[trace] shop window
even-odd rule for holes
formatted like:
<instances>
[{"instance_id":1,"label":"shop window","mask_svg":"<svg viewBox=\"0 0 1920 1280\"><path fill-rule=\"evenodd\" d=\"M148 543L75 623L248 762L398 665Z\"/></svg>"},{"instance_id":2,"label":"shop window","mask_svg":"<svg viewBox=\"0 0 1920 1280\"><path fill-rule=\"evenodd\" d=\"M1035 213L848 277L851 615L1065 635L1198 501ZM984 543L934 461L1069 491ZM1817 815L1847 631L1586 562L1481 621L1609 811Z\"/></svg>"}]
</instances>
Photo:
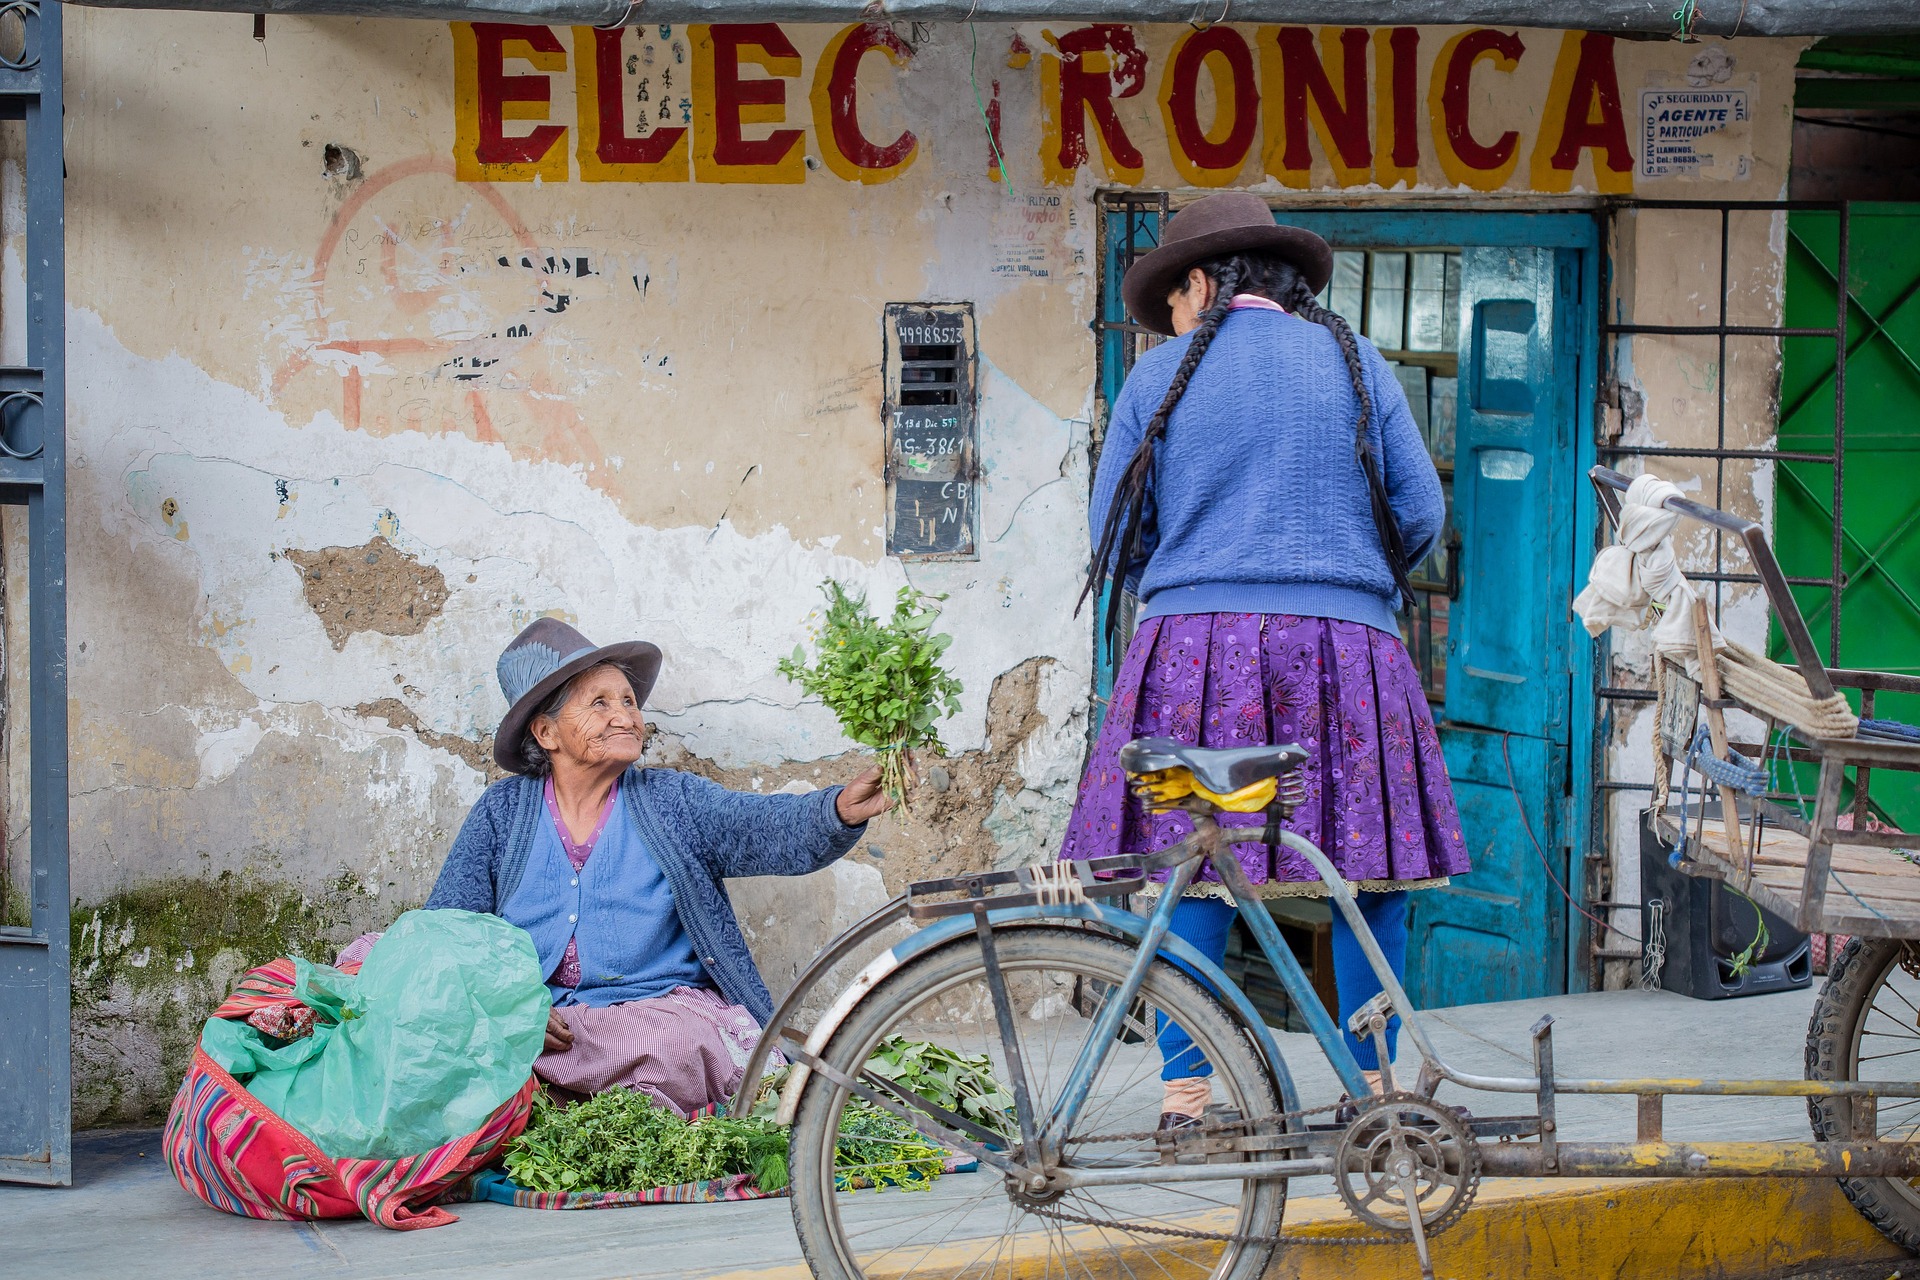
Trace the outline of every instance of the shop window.
<instances>
[{"instance_id":1,"label":"shop window","mask_svg":"<svg viewBox=\"0 0 1920 1280\"><path fill-rule=\"evenodd\" d=\"M1406 394L1409 407L1439 472L1448 501L1449 521L1438 547L1413 569L1415 596L1402 632L1430 700L1444 698L1447 633L1455 580L1454 554L1457 543L1450 518L1459 378L1461 262L1459 250L1438 248L1422 250L1343 249L1336 252L1332 279L1320 300L1378 347ZM1498 398L1510 396L1512 371L1497 366L1483 371L1485 389ZM1518 327L1523 335L1533 318L1502 314L1478 317L1480 322L1503 333Z\"/></svg>"},{"instance_id":2,"label":"shop window","mask_svg":"<svg viewBox=\"0 0 1920 1280\"><path fill-rule=\"evenodd\" d=\"M888 553L904 559L977 559L979 472L974 318L972 304L894 303L886 306L884 319L885 427Z\"/></svg>"}]
</instances>

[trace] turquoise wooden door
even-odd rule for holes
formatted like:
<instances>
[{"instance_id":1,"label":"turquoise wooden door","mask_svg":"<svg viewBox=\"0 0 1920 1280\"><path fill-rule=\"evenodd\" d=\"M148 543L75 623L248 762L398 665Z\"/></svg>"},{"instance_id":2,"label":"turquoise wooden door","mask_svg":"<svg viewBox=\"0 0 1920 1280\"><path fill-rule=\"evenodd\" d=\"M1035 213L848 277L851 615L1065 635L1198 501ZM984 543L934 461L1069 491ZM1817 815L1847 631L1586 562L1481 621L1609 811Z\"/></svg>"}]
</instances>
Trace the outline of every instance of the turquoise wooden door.
<instances>
[{"instance_id":1,"label":"turquoise wooden door","mask_svg":"<svg viewBox=\"0 0 1920 1280\"><path fill-rule=\"evenodd\" d=\"M1570 803L1572 764L1588 747L1571 733L1576 689L1588 704L1587 646L1573 644L1569 602L1582 557L1572 536L1587 501L1580 480L1590 455L1596 340L1590 311L1597 246L1593 221L1582 215L1314 212L1288 210L1276 218L1317 231L1342 253L1444 250L1459 256L1455 437L1434 447L1443 476L1451 478L1455 598L1445 603L1443 657L1429 663L1431 697L1474 870L1446 887L1415 894L1411 911L1407 986L1417 1003L1436 1006L1560 993L1569 983L1569 905L1558 886L1571 886L1569 844L1579 804ZM1103 360L1104 391L1117 393L1120 361ZM1366 289L1379 273L1370 258Z\"/></svg>"},{"instance_id":2,"label":"turquoise wooden door","mask_svg":"<svg viewBox=\"0 0 1920 1280\"><path fill-rule=\"evenodd\" d=\"M1533 246L1482 246L1463 249L1460 323L1462 338L1454 499L1460 533L1459 594L1449 634L1442 739L1474 871L1446 887L1416 895L1410 915L1410 989L1423 1004L1452 1004L1560 993L1566 989L1567 905L1555 886L1569 883L1567 804L1571 675L1567 590L1572 578L1572 507L1580 472L1571 449L1578 415L1580 262L1576 251Z\"/></svg>"}]
</instances>

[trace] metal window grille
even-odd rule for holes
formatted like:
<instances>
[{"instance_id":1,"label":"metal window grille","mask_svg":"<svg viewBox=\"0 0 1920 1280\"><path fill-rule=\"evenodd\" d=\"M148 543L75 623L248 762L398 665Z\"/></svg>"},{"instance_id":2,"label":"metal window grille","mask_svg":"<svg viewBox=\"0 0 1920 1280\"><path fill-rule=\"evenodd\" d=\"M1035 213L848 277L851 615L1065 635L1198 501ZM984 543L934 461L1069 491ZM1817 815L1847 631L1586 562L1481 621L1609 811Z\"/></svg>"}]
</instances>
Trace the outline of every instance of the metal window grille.
<instances>
[{"instance_id":1,"label":"metal window grille","mask_svg":"<svg viewBox=\"0 0 1920 1280\"><path fill-rule=\"evenodd\" d=\"M1844 467L1850 216L1848 202L1782 201L1682 201L1629 199L1611 200L1602 211L1602 244L1612 245L1622 217L1642 213L1707 214L1718 236L1701 247L1717 254L1717 304L1713 321L1689 324L1642 323L1615 318L1612 290L1600 290L1603 409L1620 410L1620 369L1631 365L1632 343L1646 337L1709 339L1714 344L1714 443L1710 446L1662 446L1621 443L1606 411L1596 413L1598 459L1627 472L1648 458L1695 462L1704 499L1724 509L1728 495L1729 462L1795 462L1831 467L1832 539L1829 575L1788 577L1791 586L1821 588L1830 593L1829 664L1839 665L1844 574ZM1838 214L1837 303L1833 325L1820 327L1738 324L1731 321L1731 232L1736 216L1781 216L1802 211ZM1728 344L1730 339L1828 339L1834 343L1834 422L1832 450L1819 452L1728 446ZM1610 764L1615 706L1656 701L1654 688L1610 684L1611 654L1604 647L1593 667L1596 704L1595 755L1606 775L1595 782L1599 799L1617 792L1650 792L1650 786L1615 778ZM1716 621L1721 617L1727 584L1759 584L1740 546L1715 530L1711 542L1711 567L1687 566L1690 579L1712 584L1711 605ZM1587 898L1597 909L1632 905L1612 902L1611 804L1595 803L1585 862ZM1589 931L1589 959L1596 985L1601 960L1639 958L1639 952L1608 947L1597 931ZM1597 516L1595 547L1604 546L1608 535L1604 517Z\"/></svg>"}]
</instances>

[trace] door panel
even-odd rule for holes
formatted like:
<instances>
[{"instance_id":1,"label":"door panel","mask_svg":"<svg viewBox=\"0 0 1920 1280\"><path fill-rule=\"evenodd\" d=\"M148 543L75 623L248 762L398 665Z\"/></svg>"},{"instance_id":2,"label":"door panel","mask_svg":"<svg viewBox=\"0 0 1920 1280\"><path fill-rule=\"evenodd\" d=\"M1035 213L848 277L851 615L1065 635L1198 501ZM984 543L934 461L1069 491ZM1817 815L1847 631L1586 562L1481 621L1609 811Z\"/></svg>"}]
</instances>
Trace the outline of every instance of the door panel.
<instances>
[{"instance_id":1,"label":"door panel","mask_svg":"<svg viewBox=\"0 0 1920 1280\"><path fill-rule=\"evenodd\" d=\"M1554 640L1564 621L1547 608L1550 585L1565 574L1567 512L1560 508L1570 461L1560 452L1561 415L1555 334L1556 252L1547 248L1481 247L1462 251L1462 332L1467 336L1459 408L1454 496L1456 525L1462 533L1459 603L1452 616L1446 679L1447 719L1517 733L1545 735L1567 693L1567 677Z\"/></svg>"},{"instance_id":2,"label":"door panel","mask_svg":"<svg viewBox=\"0 0 1920 1280\"><path fill-rule=\"evenodd\" d=\"M1558 798L1566 768L1566 747L1541 738L1448 726L1442 730L1443 746L1473 870L1445 887L1412 894L1409 921L1407 989L1417 1005L1431 1007L1558 994L1565 991L1564 910L1542 867L1542 852L1564 884L1566 859ZM1524 822L1516 798L1527 804Z\"/></svg>"},{"instance_id":3,"label":"door panel","mask_svg":"<svg viewBox=\"0 0 1920 1280\"><path fill-rule=\"evenodd\" d=\"M1854 203L1850 210L1844 468L1840 666L1920 675L1920 462L1920 205ZM1826 578L1832 571L1833 475L1828 465L1786 460L1776 470L1775 539L1781 566L1790 576ZM1784 341L1779 445L1784 450L1825 454L1834 448L1836 347L1830 338L1791 338ZM1813 329L1834 324L1838 299L1839 215L1833 211L1796 210L1788 216L1785 324ZM1883 770L1872 773L1870 795L1893 824L1910 831L1920 826L1920 776ZM1820 652L1829 665L1834 604L1826 587L1793 588ZM1874 716L1920 724L1920 695L1882 694L1876 700ZM1771 637L1773 657L1792 660L1776 620ZM1795 766L1795 787L1810 794L1816 770Z\"/></svg>"}]
</instances>

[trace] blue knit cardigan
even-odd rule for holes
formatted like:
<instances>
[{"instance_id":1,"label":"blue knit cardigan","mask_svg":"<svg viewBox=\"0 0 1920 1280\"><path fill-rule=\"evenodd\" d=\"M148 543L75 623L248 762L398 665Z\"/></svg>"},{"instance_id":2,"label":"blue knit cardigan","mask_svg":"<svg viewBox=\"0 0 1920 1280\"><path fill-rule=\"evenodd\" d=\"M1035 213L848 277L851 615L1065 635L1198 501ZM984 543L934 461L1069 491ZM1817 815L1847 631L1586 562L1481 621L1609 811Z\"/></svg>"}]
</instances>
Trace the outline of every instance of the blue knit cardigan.
<instances>
[{"instance_id":1,"label":"blue knit cardigan","mask_svg":"<svg viewBox=\"0 0 1920 1280\"><path fill-rule=\"evenodd\" d=\"M807 874L844 857L866 830L841 823L836 808L837 786L801 795L758 795L731 791L695 775L667 769L634 767L623 776L621 791L637 831L662 868L682 923L715 987L731 1002L743 1006L763 1026L773 1013L772 997L753 962L723 882L726 877ZM498 915L521 883L541 820L547 820L542 780L517 775L492 784L469 812L426 904L427 909L459 909Z\"/></svg>"},{"instance_id":2,"label":"blue knit cardigan","mask_svg":"<svg viewBox=\"0 0 1920 1280\"><path fill-rule=\"evenodd\" d=\"M1134 588L1143 603L1139 617L1220 612L1304 615L1358 622L1396 635L1397 587L1386 560L1352 439L1359 406L1339 347L1328 329L1282 312L1249 309L1230 312L1195 371L1158 445L1143 531L1147 560ZM1368 434L1411 565L1417 565L1434 547L1447 515L1442 486L1400 384L1371 342L1356 336L1373 408ZM1141 354L1115 402L1101 454L1088 516L1096 547L1126 468L1193 338L1187 334Z\"/></svg>"}]
</instances>

